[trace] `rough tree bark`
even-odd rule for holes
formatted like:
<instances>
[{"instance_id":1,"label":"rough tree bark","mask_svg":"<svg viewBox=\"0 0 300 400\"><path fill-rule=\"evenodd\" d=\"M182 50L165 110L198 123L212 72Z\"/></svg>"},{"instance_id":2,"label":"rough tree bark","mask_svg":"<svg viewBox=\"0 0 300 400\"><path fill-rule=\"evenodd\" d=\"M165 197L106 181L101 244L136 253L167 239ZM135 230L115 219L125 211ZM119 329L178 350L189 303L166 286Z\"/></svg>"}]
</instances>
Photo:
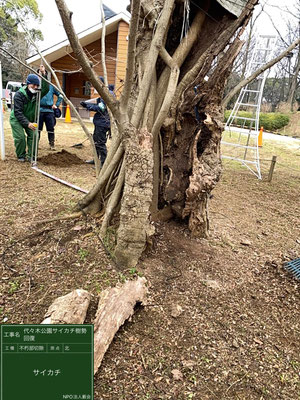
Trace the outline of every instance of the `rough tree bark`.
<instances>
[{"instance_id":1,"label":"rough tree bark","mask_svg":"<svg viewBox=\"0 0 300 400\"><path fill-rule=\"evenodd\" d=\"M97 312L94 319L94 374L98 371L104 355L113 339L116 333L126 320L132 317L136 304L144 304L148 291L145 278L138 277L136 280L128 281L123 284L113 288L108 288L101 293L99 297ZM55 299L46 313L42 324L83 324L86 316L91 297L90 293L82 289L77 289L65 295Z\"/></svg>"},{"instance_id":2,"label":"rough tree bark","mask_svg":"<svg viewBox=\"0 0 300 400\"><path fill-rule=\"evenodd\" d=\"M98 308L94 322L94 374L97 372L105 353L119 328L123 325L125 321L133 315L136 304L144 302L147 294L146 279L140 277L136 280L132 281L128 281L120 287L110 288L102 292L99 297Z\"/></svg>"},{"instance_id":3,"label":"rough tree bark","mask_svg":"<svg viewBox=\"0 0 300 400\"><path fill-rule=\"evenodd\" d=\"M209 222L207 210L209 195L219 178L221 169L220 154L220 143L222 128L221 100L226 78L241 45L240 37L258 0L244 0L245 5L239 17L234 16L214 0L190 1L191 17L184 36L180 36L184 19L184 2L180 0L132 0L127 67L125 83L120 100L113 99L98 79L81 47L73 28L69 12L63 0L56 1L65 29L74 52L84 72L109 107L117 129L105 163L94 188L80 201L79 208L87 212L104 213L101 234L104 235L113 218L118 226L115 254L117 263L123 268L135 266L154 230L152 220L166 217L166 208L169 216L177 216L188 223L193 235L207 237ZM208 80L203 79L208 75Z\"/></svg>"},{"instance_id":4,"label":"rough tree bark","mask_svg":"<svg viewBox=\"0 0 300 400\"><path fill-rule=\"evenodd\" d=\"M85 290L81 289L77 289L64 296L57 298L51 305L45 315L42 324L83 324L86 316L87 311L91 298L90 293Z\"/></svg>"}]
</instances>

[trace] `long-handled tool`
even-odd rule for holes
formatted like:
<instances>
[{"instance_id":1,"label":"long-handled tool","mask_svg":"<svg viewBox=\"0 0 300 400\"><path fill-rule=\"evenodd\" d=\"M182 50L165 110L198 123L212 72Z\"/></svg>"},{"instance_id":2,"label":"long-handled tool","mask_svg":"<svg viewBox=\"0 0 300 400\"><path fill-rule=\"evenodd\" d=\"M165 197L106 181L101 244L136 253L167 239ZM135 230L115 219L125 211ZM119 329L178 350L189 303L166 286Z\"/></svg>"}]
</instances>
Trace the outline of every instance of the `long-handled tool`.
<instances>
[{"instance_id":1,"label":"long-handled tool","mask_svg":"<svg viewBox=\"0 0 300 400\"><path fill-rule=\"evenodd\" d=\"M87 141L88 139L87 137L85 140L80 143L75 144L69 147L76 148L82 148L83 147L83 143Z\"/></svg>"}]
</instances>

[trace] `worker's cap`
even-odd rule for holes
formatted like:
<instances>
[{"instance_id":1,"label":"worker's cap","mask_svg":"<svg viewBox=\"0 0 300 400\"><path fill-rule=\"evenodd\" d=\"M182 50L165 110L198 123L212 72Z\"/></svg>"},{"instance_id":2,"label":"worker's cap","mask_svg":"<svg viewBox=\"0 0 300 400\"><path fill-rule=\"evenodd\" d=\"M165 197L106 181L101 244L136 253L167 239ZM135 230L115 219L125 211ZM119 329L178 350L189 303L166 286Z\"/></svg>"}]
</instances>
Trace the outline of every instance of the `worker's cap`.
<instances>
[{"instance_id":1,"label":"worker's cap","mask_svg":"<svg viewBox=\"0 0 300 400\"><path fill-rule=\"evenodd\" d=\"M30 84L38 85L39 87L40 83L38 76L34 74L30 74L27 76L26 83L27 85Z\"/></svg>"}]
</instances>

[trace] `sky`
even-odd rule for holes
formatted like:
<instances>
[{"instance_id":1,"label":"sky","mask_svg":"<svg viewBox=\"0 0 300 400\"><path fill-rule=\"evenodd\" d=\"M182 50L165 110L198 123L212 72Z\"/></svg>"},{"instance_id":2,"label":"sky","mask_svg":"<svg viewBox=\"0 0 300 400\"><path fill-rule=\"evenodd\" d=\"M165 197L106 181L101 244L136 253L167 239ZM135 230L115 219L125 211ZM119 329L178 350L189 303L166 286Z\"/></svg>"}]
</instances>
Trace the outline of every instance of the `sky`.
<instances>
[{"instance_id":1,"label":"sky","mask_svg":"<svg viewBox=\"0 0 300 400\"><path fill-rule=\"evenodd\" d=\"M42 50L51 46L67 38L66 37L58 10L56 5L55 0L37 0L39 9L43 15L42 24L38 27L42 32L45 40L39 44L40 49ZM100 22L101 22L100 8L100 4L99 0L65 0L69 10L73 12L72 19L75 29L77 33L90 27ZM129 0L107 0L102 2L116 12L126 12L126 8L129 3Z\"/></svg>"},{"instance_id":2,"label":"sky","mask_svg":"<svg viewBox=\"0 0 300 400\"><path fill-rule=\"evenodd\" d=\"M41 50L45 49L67 38L62 25L61 19L56 6L55 0L36 0L43 15L42 23L39 27L44 36L44 41L39 44ZM66 0L69 10L73 12L72 20L77 33L92 26L101 21L100 13L99 0ZM280 0L267 0L266 11L271 15L274 22L280 30L284 31L285 21L291 18L291 15L275 7L281 5L283 7L292 10L296 0L286 0L283 2ZM268 16L265 14L259 17L258 26L259 33L270 34L275 34L276 32ZM122 11L126 12L126 7L129 3L129 0L105 0L104 3L110 8L117 13ZM261 3L266 1L266 0L261 0Z\"/></svg>"}]
</instances>

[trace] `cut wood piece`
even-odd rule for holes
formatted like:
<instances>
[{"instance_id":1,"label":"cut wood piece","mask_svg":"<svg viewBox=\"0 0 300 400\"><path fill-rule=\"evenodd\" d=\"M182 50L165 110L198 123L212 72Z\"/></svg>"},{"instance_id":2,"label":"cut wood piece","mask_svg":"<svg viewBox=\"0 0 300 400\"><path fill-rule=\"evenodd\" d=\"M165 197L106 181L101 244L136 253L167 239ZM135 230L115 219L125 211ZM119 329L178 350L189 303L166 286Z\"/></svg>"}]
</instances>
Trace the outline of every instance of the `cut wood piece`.
<instances>
[{"instance_id":1,"label":"cut wood piece","mask_svg":"<svg viewBox=\"0 0 300 400\"><path fill-rule=\"evenodd\" d=\"M98 308L94 322L94 374L97 372L105 353L119 328L127 319L133 315L135 306L138 302L143 303L147 294L146 279L140 277L134 281L127 281L126 283L119 287L107 289L101 293L99 300Z\"/></svg>"},{"instance_id":2,"label":"cut wood piece","mask_svg":"<svg viewBox=\"0 0 300 400\"><path fill-rule=\"evenodd\" d=\"M64 296L62 296L56 299L49 308L44 317L45 318L42 322L42 324L82 324L84 322L91 297L90 293L85 290L81 289L77 289Z\"/></svg>"}]
</instances>

